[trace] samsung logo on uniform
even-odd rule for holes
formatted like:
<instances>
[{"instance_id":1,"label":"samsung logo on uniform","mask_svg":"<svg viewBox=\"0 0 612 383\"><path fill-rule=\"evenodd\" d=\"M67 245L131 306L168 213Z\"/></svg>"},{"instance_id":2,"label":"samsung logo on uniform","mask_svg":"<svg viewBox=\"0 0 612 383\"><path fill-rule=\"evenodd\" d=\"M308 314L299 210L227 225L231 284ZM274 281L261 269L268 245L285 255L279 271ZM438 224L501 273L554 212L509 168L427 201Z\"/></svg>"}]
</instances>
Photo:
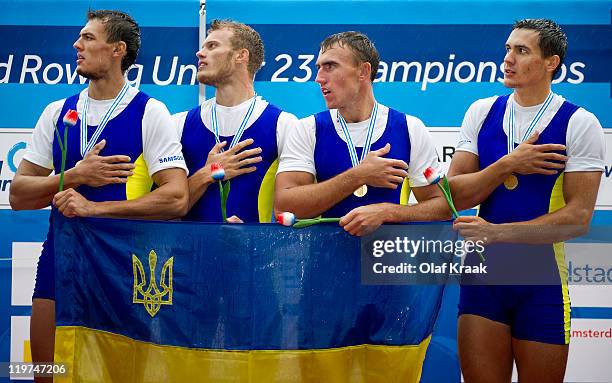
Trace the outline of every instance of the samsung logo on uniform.
<instances>
[{"instance_id":1,"label":"samsung logo on uniform","mask_svg":"<svg viewBox=\"0 0 612 383\"><path fill-rule=\"evenodd\" d=\"M170 156L162 158L159 159L159 163L164 163L178 161L183 161L184 159L182 155L173 155L175 156Z\"/></svg>"}]
</instances>

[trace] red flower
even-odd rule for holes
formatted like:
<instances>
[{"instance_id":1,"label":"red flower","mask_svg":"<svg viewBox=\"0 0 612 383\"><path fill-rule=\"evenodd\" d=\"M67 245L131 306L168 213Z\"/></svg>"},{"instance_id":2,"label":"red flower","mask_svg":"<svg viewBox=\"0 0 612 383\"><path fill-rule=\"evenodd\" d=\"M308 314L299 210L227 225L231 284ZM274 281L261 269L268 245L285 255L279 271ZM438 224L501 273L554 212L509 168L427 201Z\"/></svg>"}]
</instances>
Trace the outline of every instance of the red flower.
<instances>
[{"instance_id":1,"label":"red flower","mask_svg":"<svg viewBox=\"0 0 612 383\"><path fill-rule=\"evenodd\" d=\"M69 109L66 113L63 118L63 122L66 127L71 127L75 125L76 125L78 118L78 114L76 110Z\"/></svg>"},{"instance_id":2,"label":"red flower","mask_svg":"<svg viewBox=\"0 0 612 383\"><path fill-rule=\"evenodd\" d=\"M223 168L222 164L218 163L213 163L210 165L211 171L211 175L214 180L218 181L222 180L225 176L224 168Z\"/></svg>"},{"instance_id":3,"label":"red flower","mask_svg":"<svg viewBox=\"0 0 612 383\"><path fill-rule=\"evenodd\" d=\"M437 169L436 169L432 167L428 167L423 173L427 181L430 185L433 184L437 184L440 180L442 176L440 174Z\"/></svg>"}]
</instances>

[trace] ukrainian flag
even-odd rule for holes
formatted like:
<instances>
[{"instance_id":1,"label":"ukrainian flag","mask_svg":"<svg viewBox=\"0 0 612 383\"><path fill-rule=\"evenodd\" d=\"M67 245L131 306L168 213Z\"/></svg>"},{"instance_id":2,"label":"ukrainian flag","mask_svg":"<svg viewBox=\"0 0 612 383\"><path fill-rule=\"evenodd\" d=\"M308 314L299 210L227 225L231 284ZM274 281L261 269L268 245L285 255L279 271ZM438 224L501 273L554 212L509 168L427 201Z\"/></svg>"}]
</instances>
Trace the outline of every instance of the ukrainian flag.
<instances>
[{"instance_id":1,"label":"ukrainian flag","mask_svg":"<svg viewBox=\"0 0 612 383\"><path fill-rule=\"evenodd\" d=\"M305 382L418 382L425 354L439 308L444 286L373 286L360 284L360 241L335 225L321 225L299 230L271 224L220 225L185 222L154 222L102 219L68 219L55 215L56 300L56 337L55 362L68 364L69 374L55 380L61 382Z\"/></svg>"}]
</instances>

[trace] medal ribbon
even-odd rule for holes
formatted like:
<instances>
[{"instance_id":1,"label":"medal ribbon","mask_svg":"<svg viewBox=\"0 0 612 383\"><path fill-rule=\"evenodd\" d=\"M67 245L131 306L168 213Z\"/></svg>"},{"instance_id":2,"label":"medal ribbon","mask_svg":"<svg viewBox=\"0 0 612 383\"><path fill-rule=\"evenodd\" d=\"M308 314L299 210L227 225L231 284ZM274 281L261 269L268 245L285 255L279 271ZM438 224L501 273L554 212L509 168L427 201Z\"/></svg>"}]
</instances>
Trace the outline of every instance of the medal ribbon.
<instances>
[{"instance_id":1,"label":"medal ribbon","mask_svg":"<svg viewBox=\"0 0 612 383\"><path fill-rule=\"evenodd\" d=\"M370 120L368 127L366 139L360 159L358 160L357 156L356 149L351 138L346 122L340 113L338 111L338 120L341 126L344 135L351 160L353 167L357 166L362 160L366 157L370 150L375 123L377 116L378 108L378 104L379 103L375 102L373 109L371 113Z\"/></svg>"},{"instance_id":2,"label":"medal ribbon","mask_svg":"<svg viewBox=\"0 0 612 383\"><path fill-rule=\"evenodd\" d=\"M528 139L531 135L547 109L551 103L553 99L553 94L551 91L530 123L527 129L524 133L519 143L521 143ZM509 155L514 149L515 125L515 107L513 99L510 106L508 118L508 130L507 141L507 151Z\"/></svg>"},{"instance_id":3,"label":"medal ribbon","mask_svg":"<svg viewBox=\"0 0 612 383\"><path fill-rule=\"evenodd\" d=\"M80 152L83 157L89 152L96 143L108 123L111 119L112 115L127 93L130 88L129 84L126 82L119 92L119 93L103 116L99 124L93 134L90 140L87 140L87 126L88 128L87 118L89 103L89 96L86 97L84 101L81 113L81 122L80 127L81 139Z\"/></svg>"},{"instance_id":4,"label":"medal ribbon","mask_svg":"<svg viewBox=\"0 0 612 383\"><path fill-rule=\"evenodd\" d=\"M228 149L233 148L240 140L246 128L246 125L253 112L257 97L256 92L250 105L240 125L238 130L234 136L232 140ZM216 99L214 104L213 102L212 113L212 126L215 137L216 142L220 143L218 123L216 108Z\"/></svg>"}]
</instances>

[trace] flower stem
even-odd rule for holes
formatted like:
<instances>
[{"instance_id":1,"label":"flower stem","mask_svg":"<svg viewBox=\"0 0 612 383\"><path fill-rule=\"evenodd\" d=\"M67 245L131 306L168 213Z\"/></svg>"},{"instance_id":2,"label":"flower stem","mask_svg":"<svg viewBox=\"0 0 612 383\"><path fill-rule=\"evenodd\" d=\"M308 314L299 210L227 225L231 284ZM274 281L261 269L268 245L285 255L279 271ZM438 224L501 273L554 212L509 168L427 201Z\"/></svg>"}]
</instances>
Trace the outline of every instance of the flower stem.
<instances>
[{"instance_id":1,"label":"flower stem","mask_svg":"<svg viewBox=\"0 0 612 383\"><path fill-rule=\"evenodd\" d=\"M485 262L485 258L482 252L478 250L476 250L482 262Z\"/></svg>"},{"instance_id":2,"label":"flower stem","mask_svg":"<svg viewBox=\"0 0 612 383\"><path fill-rule=\"evenodd\" d=\"M296 224L295 222L293 226L295 228L303 228L317 224L321 223L332 222L339 222L340 218L312 218L310 219L302 219L296 220Z\"/></svg>"},{"instance_id":3,"label":"flower stem","mask_svg":"<svg viewBox=\"0 0 612 383\"><path fill-rule=\"evenodd\" d=\"M219 180L218 183L219 184L220 198L221 209L223 222L226 223L227 223L227 218L226 207L223 200L224 199L223 194L223 186L221 180Z\"/></svg>"},{"instance_id":4,"label":"flower stem","mask_svg":"<svg viewBox=\"0 0 612 383\"><path fill-rule=\"evenodd\" d=\"M339 222L340 220L340 218L318 218L319 222Z\"/></svg>"},{"instance_id":5,"label":"flower stem","mask_svg":"<svg viewBox=\"0 0 612 383\"><path fill-rule=\"evenodd\" d=\"M452 200L452 196L451 196L449 191L445 190L445 189L439 182L437 185L442 192L446 200L448 205L452 212L455 218L459 217L459 215L456 209Z\"/></svg>"}]
</instances>

